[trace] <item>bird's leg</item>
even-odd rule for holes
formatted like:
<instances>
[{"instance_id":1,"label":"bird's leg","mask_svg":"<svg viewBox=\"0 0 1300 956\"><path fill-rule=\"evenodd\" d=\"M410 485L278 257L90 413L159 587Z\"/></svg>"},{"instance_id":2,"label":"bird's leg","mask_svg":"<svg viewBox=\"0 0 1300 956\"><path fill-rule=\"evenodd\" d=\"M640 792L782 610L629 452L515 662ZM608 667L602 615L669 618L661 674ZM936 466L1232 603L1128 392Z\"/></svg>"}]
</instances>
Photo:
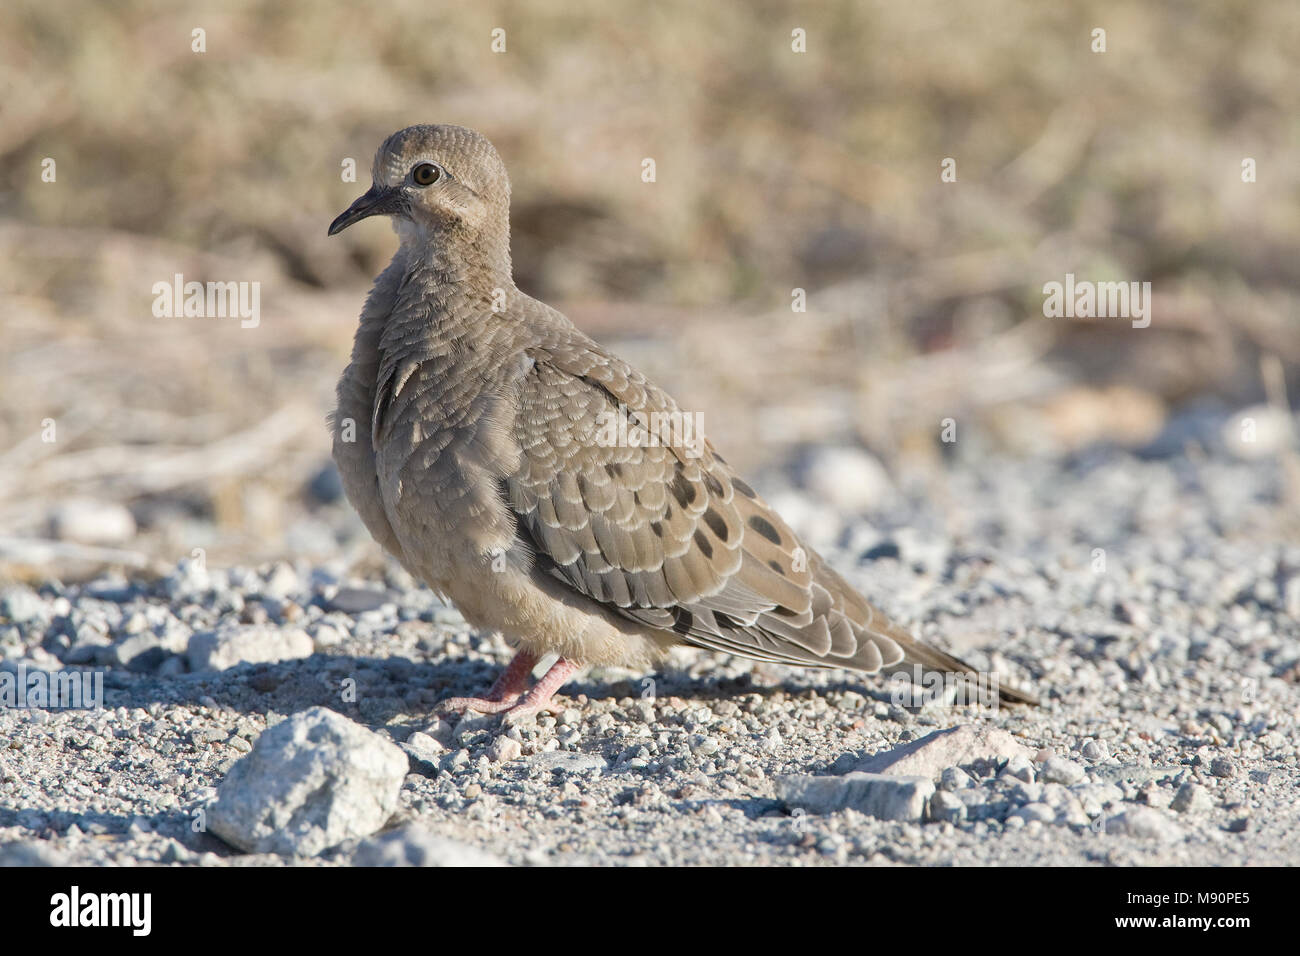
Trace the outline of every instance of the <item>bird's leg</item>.
<instances>
[{"instance_id":1,"label":"bird's leg","mask_svg":"<svg viewBox=\"0 0 1300 956\"><path fill-rule=\"evenodd\" d=\"M534 716L544 710L554 709L552 695L581 667L577 662L561 657L550 667L546 673L516 705L506 711L503 720L504 725L513 725Z\"/></svg>"},{"instance_id":2,"label":"bird's leg","mask_svg":"<svg viewBox=\"0 0 1300 956\"><path fill-rule=\"evenodd\" d=\"M434 709L435 713L453 712L462 713L468 709L484 714L493 714L508 710L515 705L527 686L529 676L539 660L537 655L526 649L520 649L503 672L502 672L484 697L455 697L440 702Z\"/></svg>"}]
</instances>

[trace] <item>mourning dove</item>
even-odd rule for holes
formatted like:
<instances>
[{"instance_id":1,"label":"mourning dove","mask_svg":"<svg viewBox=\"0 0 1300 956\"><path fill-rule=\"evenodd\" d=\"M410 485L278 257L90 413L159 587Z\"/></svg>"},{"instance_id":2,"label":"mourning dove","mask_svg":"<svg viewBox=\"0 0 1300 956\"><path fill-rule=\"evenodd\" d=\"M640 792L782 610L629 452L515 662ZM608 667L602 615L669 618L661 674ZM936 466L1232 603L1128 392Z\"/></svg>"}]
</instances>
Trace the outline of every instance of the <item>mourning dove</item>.
<instances>
[{"instance_id":1,"label":"mourning dove","mask_svg":"<svg viewBox=\"0 0 1300 956\"><path fill-rule=\"evenodd\" d=\"M689 435L673 398L575 327L564 315L518 290L513 281L509 243L509 178L496 149L476 131L451 125L418 125L396 132L381 145L373 162L373 185L328 227L330 236L369 216L390 215L401 244L364 303L349 365L338 383L333 451L347 496L376 540L418 579L455 604L472 626L501 633L518 653L485 697L446 700L439 709L506 713L511 723L550 706L553 693L584 665L653 668L673 645L685 644L763 661L875 673L917 664L928 672L975 673L967 664L919 641L891 622L820 558L701 435ZM551 653L559 658L529 690L529 678L538 661ZM1003 700L1028 699L1002 688Z\"/></svg>"}]
</instances>

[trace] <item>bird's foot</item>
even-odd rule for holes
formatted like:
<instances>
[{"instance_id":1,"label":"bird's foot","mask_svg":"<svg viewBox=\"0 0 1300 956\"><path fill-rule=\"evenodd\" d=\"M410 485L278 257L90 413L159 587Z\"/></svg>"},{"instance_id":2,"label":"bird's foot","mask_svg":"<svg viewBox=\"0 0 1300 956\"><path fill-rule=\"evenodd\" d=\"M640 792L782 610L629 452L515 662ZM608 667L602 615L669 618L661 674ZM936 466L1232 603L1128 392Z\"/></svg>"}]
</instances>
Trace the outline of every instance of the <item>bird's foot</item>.
<instances>
[{"instance_id":1,"label":"bird's foot","mask_svg":"<svg viewBox=\"0 0 1300 956\"><path fill-rule=\"evenodd\" d=\"M492 696L482 697L456 697L443 700L434 707L434 714L463 714L467 711L474 711L481 714L488 715L509 711L519 701L520 695L515 694L493 700Z\"/></svg>"},{"instance_id":2,"label":"bird's foot","mask_svg":"<svg viewBox=\"0 0 1300 956\"><path fill-rule=\"evenodd\" d=\"M525 722L543 711L558 712L560 707L553 699L554 692L579 669L578 663L560 657L530 691L522 697L516 705L506 710L503 719L503 726L509 727Z\"/></svg>"},{"instance_id":3,"label":"bird's foot","mask_svg":"<svg viewBox=\"0 0 1300 956\"><path fill-rule=\"evenodd\" d=\"M559 714L563 708L561 704L552 698L544 701L531 702L525 698L512 707L505 710L501 725L506 728L525 723L544 713Z\"/></svg>"},{"instance_id":4,"label":"bird's foot","mask_svg":"<svg viewBox=\"0 0 1300 956\"><path fill-rule=\"evenodd\" d=\"M463 714L467 709L483 714L494 714L509 710L519 702L527 685L529 677L538 660L537 656L521 648L484 697L453 697L438 703L434 708L434 714L451 713Z\"/></svg>"}]
</instances>

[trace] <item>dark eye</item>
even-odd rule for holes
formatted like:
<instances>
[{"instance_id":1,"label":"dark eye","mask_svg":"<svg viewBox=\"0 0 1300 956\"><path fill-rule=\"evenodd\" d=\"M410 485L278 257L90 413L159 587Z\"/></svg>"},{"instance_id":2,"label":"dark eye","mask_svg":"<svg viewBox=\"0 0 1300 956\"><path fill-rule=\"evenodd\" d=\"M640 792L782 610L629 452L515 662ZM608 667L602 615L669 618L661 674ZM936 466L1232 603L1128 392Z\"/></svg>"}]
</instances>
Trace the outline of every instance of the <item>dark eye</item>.
<instances>
[{"instance_id":1,"label":"dark eye","mask_svg":"<svg viewBox=\"0 0 1300 956\"><path fill-rule=\"evenodd\" d=\"M415 166L412 171L412 176L413 180L417 185L424 186L431 185L440 178L441 172L440 168L436 165L431 163L422 163Z\"/></svg>"}]
</instances>

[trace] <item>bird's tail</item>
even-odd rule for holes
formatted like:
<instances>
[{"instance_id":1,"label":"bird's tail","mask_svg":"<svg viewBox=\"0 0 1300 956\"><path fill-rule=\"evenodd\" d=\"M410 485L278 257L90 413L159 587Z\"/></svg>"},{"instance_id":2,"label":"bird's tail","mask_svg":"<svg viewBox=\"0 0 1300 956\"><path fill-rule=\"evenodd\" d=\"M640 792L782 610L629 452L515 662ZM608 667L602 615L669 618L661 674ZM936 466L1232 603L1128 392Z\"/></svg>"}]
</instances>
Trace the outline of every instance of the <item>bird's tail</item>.
<instances>
[{"instance_id":1,"label":"bird's tail","mask_svg":"<svg viewBox=\"0 0 1300 956\"><path fill-rule=\"evenodd\" d=\"M1033 694L1007 685L998 675L982 672L966 662L917 639L907 630L893 621L858 592L817 554L809 551L810 565L816 581L830 593L838 609L853 622L860 639L858 653L852 658L840 662L841 666L854 667L873 673L883 670L892 675L911 674L914 683L925 687L937 682L942 687L959 678L964 678L967 701L975 692L981 702L989 703L995 686L998 701L1010 704L1038 706L1040 702ZM883 650L870 638L871 634L885 638Z\"/></svg>"},{"instance_id":2,"label":"bird's tail","mask_svg":"<svg viewBox=\"0 0 1300 956\"><path fill-rule=\"evenodd\" d=\"M980 671L966 662L939 649L910 637L904 639L894 636L895 640L902 646L905 654L903 661L892 669L893 674L903 673L912 675L914 680L919 676L922 685L936 678L943 680L952 675L966 678L972 686L992 690L995 686L999 702L1019 705L1040 706L1040 701L1036 696L1026 691L1010 686L996 674L991 675Z\"/></svg>"}]
</instances>

